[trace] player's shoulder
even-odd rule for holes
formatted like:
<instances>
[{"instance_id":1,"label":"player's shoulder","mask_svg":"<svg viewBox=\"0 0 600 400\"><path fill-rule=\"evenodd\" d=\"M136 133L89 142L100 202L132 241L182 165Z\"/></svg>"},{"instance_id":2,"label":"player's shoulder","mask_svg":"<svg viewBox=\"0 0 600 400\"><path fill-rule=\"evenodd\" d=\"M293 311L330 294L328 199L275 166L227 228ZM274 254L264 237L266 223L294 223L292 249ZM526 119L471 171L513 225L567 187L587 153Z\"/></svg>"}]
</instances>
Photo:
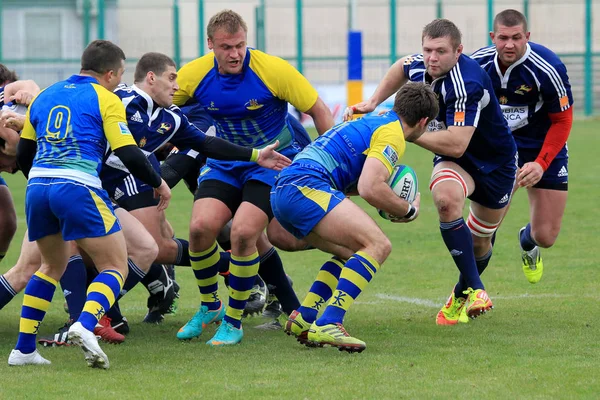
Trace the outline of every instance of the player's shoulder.
<instances>
[{"instance_id":1,"label":"player's shoulder","mask_svg":"<svg viewBox=\"0 0 600 400\"><path fill-rule=\"evenodd\" d=\"M179 69L178 74L178 80L182 79L189 80L195 80L199 82L215 67L215 61L214 54L215 53L211 52L206 54L187 63Z\"/></svg>"},{"instance_id":2,"label":"player's shoulder","mask_svg":"<svg viewBox=\"0 0 600 400\"><path fill-rule=\"evenodd\" d=\"M494 59L497 53L496 49L494 45L483 47L477 50L470 55L470 59L471 58L477 61L480 65L485 64Z\"/></svg>"},{"instance_id":3,"label":"player's shoulder","mask_svg":"<svg viewBox=\"0 0 600 400\"><path fill-rule=\"evenodd\" d=\"M461 54L456 65L452 68L448 74L453 82L454 80L476 84L482 84L487 74L481 67L479 63L465 54Z\"/></svg>"},{"instance_id":4,"label":"player's shoulder","mask_svg":"<svg viewBox=\"0 0 600 400\"><path fill-rule=\"evenodd\" d=\"M530 50L530 52L528 57L528 61L533 64L538 68L542 69L549 64L555 68L559 66L564 66L564 64L560 58L551 50L545 46L532 42L528 43Z\"/></svg>"},{"instance_id":5,"label":"player's shoulder","mask_svg":"<svg viewBox=\"0 0 600 400\"><path fill-rule=\"evenodd\" d=\"M403 66L411 68L419 66L423 66L424 64L423 54L418 53L416 54L408 55L404 57Z\"/></svg>"},{"instance_id":6,"label":"player's shoulder","mask_svg":"<svg viewBox=\"0 0 600 400\"><path fill-rule=\"evenodd\" d=\"M249 68L260 76L269 76L276 75L279 73L285 73L295 69L289 62L282 58L253 48L248 48Z\"/></svg>"}]
</instances>

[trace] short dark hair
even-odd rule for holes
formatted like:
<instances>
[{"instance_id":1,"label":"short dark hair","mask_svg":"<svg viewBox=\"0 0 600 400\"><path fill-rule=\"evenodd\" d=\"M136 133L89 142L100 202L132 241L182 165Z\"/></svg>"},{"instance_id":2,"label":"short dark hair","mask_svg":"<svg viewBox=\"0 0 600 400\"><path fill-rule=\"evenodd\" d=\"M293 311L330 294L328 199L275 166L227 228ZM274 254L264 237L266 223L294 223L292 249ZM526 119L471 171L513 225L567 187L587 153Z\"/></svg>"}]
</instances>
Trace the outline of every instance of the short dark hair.
<instances>
[{"instance_id":1,"label":"short dark hair","mask_svg":"<svg viewBox=\"0 0 600 400\"><path fill-rule=\"evenodd\" d=\"M5 83L10 83L14 82L18 80L18 77L15 71L10 71L4 64L0 64L0 85L2 85Z\"/></svg>"},{"instance_id":2,"label":"short dark hair","mask_svg":"<svg viewBox=\"0 0 600 400\"><path fill-rule=\"evenodd\" d=\"M528 25L526 17L520 12L514 9L506 9L495 16L493 23L493 29L495 33L499 24L508 27L513 27L517 26L522 25L525 32L529 31L528 30Z\"/></svg>"},{"instance_id":3,"label":"short dark hair","mask_svg":"<svg viewBox=\"0 0 600 400\"><path fill-rule=\"evenodd\" d=\"M171 58L164 54L155 52L150 52L144 54L137 63L134 74L134 83L140 82L144 80L148 72L152 71L157 75L163 74L166 70L168 66L176 67L175 62Z\"/></svg>"},{"instance_id":4,"label":"short dark hair","mask_svg":"<svg viewBox=\"0 0 600 400\"><path fill-rule=\"evenodd\" d=\"M215 32L220 28L224 28L228 33L233 34L237 33L241 27L246 33L248 30L247 26L241 15L230 9L225 9L212 16L207 26L207 36L212 40Z\"/></svg>"},{"instance_id":5,"label":"short dark hair","mask_svg":"<svg viewBox=\"0 0 600 400\"><path fill-rule=\"evenodd\" d=\"M121 66L121 62L126 59L124 52L118 45L106 40L95 40L88 45L84 51L81 60L81 71L92 71L101 75L111 70L118 71Z\"/></svg>"},{"instance_id":6,"label":"short dark hair","mask_svg":"<svg viewBox=\"0 0 600 400\"><path fill-rule=\"evenodd\" d=\"M421 82L409 82L401 87L396 94L394 102L393 111L397 113L407 125L414 128L422 118L427 118L428 123L438 115L439 111L439 106L437 97L429 85Z\"/></svg>"},{"instance_id":7,"label":"short dark hair","mask_svg":"<svg viewBox=\"0 0 600 400\"><path fill-rule=\"evenodd\" d=\"M428 24L423 28L422 35L422 42L427 37L434 39L446 37L450 38L454 50L456 50L461 43L462 39L462 35L458 27L451 21L447 19L438 18L434 20Z\"/></svg>"}]
</instances>

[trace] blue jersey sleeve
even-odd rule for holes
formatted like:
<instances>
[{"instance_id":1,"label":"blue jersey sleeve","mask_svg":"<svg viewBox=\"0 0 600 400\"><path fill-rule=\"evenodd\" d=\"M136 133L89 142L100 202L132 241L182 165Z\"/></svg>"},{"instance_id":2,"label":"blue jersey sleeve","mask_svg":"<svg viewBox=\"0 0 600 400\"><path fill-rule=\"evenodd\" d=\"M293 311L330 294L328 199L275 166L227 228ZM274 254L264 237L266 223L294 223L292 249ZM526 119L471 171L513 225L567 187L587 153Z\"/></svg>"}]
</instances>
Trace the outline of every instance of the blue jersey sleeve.
<instances>
[{"instance_id":1,"label":"blue jersey sleeve","mask_svg":"<svg viewBox=\"0 0 600 400\"><path fill-rule=\"evenodd\" d=\"M545 60L540 59L535 61L540 62L540 68L544 73L540 74L541 79L540 84L540 88L542 99L546 105L549 113L556 113L567 110L573 103L573 98L566 68L565 66L556 55L553 54L545 57Z\"/></svg>"},{"instance_id":2,"label":"blue jersey sleeve","mask_svg":"<svg viewBox=\"0 0 600 400\"><path fill-rule=\"evenodd\" d=\"M423 61L423 56L420 54L412 54L414 55L407 56L403 64L403 68L405 76L410 79L411 75L411 70L416 68L420 70L418 72L425 72ZM414 73L416 71L413 71L413 75Z\"/></svg>"},{"instance_id":3,"label":"blue jersey sleeve","mask_svg":"<svg viewBox=\"0 0 600 400\"><path fill-rule=\"evenodd\" d=\"M446 94L445 98L446 110L446 126L471 126L476 127L479 119L480 107L480 103L484 96L484 92L482 83L471 79L465 81L459 69L453 68L450 72L450 79L446 79Z\"/></svg>"}]
</instances>

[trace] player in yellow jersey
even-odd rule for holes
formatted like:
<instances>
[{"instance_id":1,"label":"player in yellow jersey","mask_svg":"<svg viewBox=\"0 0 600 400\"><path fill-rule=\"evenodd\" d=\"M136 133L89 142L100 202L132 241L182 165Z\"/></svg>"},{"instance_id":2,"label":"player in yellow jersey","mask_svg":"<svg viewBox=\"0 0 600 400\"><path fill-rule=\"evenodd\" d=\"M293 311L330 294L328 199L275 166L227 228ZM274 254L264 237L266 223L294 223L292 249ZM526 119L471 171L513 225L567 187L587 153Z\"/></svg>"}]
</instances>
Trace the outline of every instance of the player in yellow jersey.
<instances>
[{"instance_id":1,"label":"player in yellow jersey","mask_svg":"<svg viewBox=\"0 0 600 400\"><path fill-rule=\"evenodd\" d=\"M133 174L156 189L156 193L161 197L160 208L167 208L171 195L168 186L154 170L136 144L127 126L123 104L112 92L120 82L124 69L125 55L119 47L108 41L96 40L87 47L81 58L81 73L51 86L38 95L29 108L17 152L17 160L22 171L29 180L26 195L26 213L30 241L36 241L43 258L42 266L33 276L25 288L18 341L8 360L9 365L50 364L37 352L35 342L39 327L50 304L58 282L68 262L68 241L73 240L91 257L99 273L88 289L87 301L79 319L69 330L69 340L83 349L88 366L108 369L110 361L99 346L93 330L99 320L112 305L119 294L128 271L126 246L119 222L115 216L111 203L101 185L99 174L108 144Z\"/></svg>"}]
</instances>

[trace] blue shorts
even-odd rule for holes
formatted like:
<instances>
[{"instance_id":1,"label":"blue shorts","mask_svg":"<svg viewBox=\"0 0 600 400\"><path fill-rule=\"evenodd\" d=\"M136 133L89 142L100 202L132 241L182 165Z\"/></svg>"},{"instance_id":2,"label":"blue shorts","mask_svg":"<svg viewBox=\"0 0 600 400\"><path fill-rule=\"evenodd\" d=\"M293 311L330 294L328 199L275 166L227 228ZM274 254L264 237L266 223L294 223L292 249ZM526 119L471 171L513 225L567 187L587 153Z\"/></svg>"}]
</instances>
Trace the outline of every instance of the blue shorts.
<instances>
[{"instance_id":1,"label":"blue shorts","mask_svg":"<svg viewBox=\"0 0 600 400\"><path fill-rule=\"evenodd\" d=\"M472 194L468 197L470 200L490 209L501 209L505 207L509 204L514 186L516 177L517 167L516 159L503 165L488 173L484 174L471 165L466 163L457 162L457 159L450 159L443 156L435 155L433 162L434 166L443 161L448 161L456 163L466 171L471 176L475 183L475 189Z\"/></svg>"},{"instance_id":2,"label":"blue shorts","mask_svg":"<svg viewBox=\"0 0 600 400\"><path fill-rule=\"evenodd\" d=\"M300 168L297 173L289 171L277 180L271 193L271 205L274 215L283 227L299 239L306 237L323 218L334 208L343 201L346 197L342 192L332 187L328 178L324 176L320 177L315 174L304 174Z\"/></svg>"},{"instance_id":3,"label":"blue shorts","mask_svg":"<svg viewBox=\"0 0 600 400\"><path fill-rule=\"evenodd\" d=\"M278 171L273 170L262 167L253 162L229 161L224 161L208 159L206 164L200 171L198 179L198 187L205 180L215 180L223 182L236 188L241 190L248 181L253 180L261 182L269 186L274 184Z\"/></svg>"},{"instance_id":4,"label":"blue shorts","mask_svg":"<svg viewBox=\"0 0 600 400\"><path fill-rule=\"evenodd\" d=\"M568 191L568 154L566 145L557 155L546 170L538 183L532 187L536 188L565 191ZM525 163L535 161L540 151L539 149L519 149L519 168L521 168Z\"/></svg>"},{"instance_id":5,"label":"blue shorts","mask_svg":"<svg viewBox=\"0 0 600 400\"><path fill-rule=\"evenodd\" d=\"M31 178L28 184L26 192L26 217L30 241L35 241L49 235L61 232L65 241L106 236L121 230L120 224L114 213L111 203L106 192L102 189L93 188L71 180L60 178Z\"/></svg>"},{"instance_id":6,"label":"blue shorts","mask_svg":"<svg viewBox=\"0 0 600 400\"><path fill-rule=\"evenodd\" d=\"M0 176L0 185L7 186L8 186L5 180Z\"/></svg>"}]
</instances>

